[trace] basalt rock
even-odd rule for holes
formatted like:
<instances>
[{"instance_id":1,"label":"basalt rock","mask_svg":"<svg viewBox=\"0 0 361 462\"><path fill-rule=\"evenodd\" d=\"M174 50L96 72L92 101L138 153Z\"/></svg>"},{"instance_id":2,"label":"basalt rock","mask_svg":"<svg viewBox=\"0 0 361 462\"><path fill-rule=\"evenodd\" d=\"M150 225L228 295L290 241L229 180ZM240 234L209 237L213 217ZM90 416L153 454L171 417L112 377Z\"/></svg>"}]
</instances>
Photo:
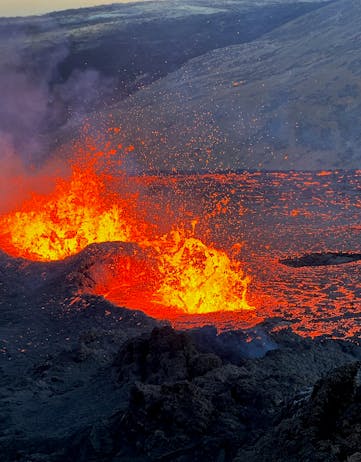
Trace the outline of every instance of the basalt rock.
<instances>
[{"instance_id":1,"label":"basalt rock","mask_svg":"<svg viewBox=\"0 0 361 462\"><path fill-rule=\"evenodd\" d=\"M332 340L300 338L289 330L273 332L271 322L257 327L274 345L272 350L265 350L262 357L248 358L242 354L243 336L235 331L226 349L220 348L218 336L176 331L169 327L152 327L155 323L124 309L112 309L111 305L94 297L88 297L88 309L79 309L44 325L43 335L55 340L66 326L69 345L64 349L63 342L49 341L28 355L20 352L2 365L0 379L0 401L3 413L0 422L0 442L3 462L88 462L161 461L188 462L208 460L212 462L307 461L346 461L349 457L357 460L360 444L361 415L358 363L361 359L361 348L352 343ZM231 344L236 346L234 355L230 355L228 349Z\"/></svg>"},{"instance_id":2,"label":"basalt rock","mask_svg":"<svg viewBox=\"0 0 361 462\"><path fill-rule=\"evenodd\" d=\"M284 462L313 461L329 461L340 462L358 460L360 454L358 450L361 444L361 390L359 378L360 374L360 362L354 362L336 369L320 380L314 385L312 393L309 398L304 400L300 408L295 413L291 412L281 418L279 424L260 438L252 448L240 450L235 461L239 462L272 461Z\"/></svg>"},{"instance_id":3,"label":"basalt rock","mask_svg":"<svg viewBox=\"0 0 361 462\"><path fill-rule=\"evenodd\" d=\"M140 380L145 383L158 384L180 380L191 380L198 376L204 375L211 370L221 366L222 362L219 357L213 354L199 353L195 347L190 337L184 333L179 333L168 327L162 328L155 328L149 337L147 336L141 337L135 340L130 340L119 352L114 363L119 372L119 381L130 380Z\"/></svg>"},{"instance_id":4,"label":"basalt rock","mask_svg":"<svg viewBox=\"0 0 361 462\"><path fill-rule=\"evenodd\" d=\"M353 253L331 252L327 252L325 253L313 253L301 256L302 257L288 258L279 261L284 265L297 268L297 267L316 266L322 266L337 265L349 263L361 260L361 253Z\"/></svg>"}]
</instances>

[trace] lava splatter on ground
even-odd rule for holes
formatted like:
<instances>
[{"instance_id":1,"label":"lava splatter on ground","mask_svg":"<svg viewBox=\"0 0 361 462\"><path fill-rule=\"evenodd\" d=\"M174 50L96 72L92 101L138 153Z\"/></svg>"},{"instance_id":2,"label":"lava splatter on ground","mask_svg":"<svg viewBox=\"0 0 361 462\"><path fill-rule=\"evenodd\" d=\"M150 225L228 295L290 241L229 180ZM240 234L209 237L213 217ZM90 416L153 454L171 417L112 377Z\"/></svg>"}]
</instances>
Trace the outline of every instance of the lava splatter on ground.
<instances>
[{"instance_id":1,"label":"lava splatter on ground","mask_svg":"<svg viewBox=\"0 0 361 462\"><path fill-rule=\"evenodd\" d=\"M128 193L116 183L122 183L124 176L115 176L104 168L99 171L87 157L86 169L73 165L71 179L59 181L51 196L34 196L20 208L1 217L1 248L14 256L43 261L58 260L77 253L89 244L107 241L137 242L141 251L135 255L110 262L108 270L94 272L95 284L92 291L119 305L142 310L155 317L170 320L174 326L183 328L212 324L222 330L250 327L267 318L278 318L280 328L289 324L296 333L309 336L351 337L361 332L360 316L361 298L359 262L344 265L294 268L283 265L280 259L315 252L361 252L359 215L361 206L359 195L361 184L361 172L249 172L226 174L127 177ZM117 156L118 151L107 146L106 158ZM105 154L93 149L92 158L98 162Z\"/></svg>"},{"instance_id":2,"label":"lava splatter on ground","mask_svg":"<svg viewBox=\"0 0 361 462\"><path fill-rule=\"evenodd\" d=\"M221 248L229 249L241 240L244 244L241 251L244 271L251 276L252 281L249 287L249 301L257 307L255 315L266 318L278 317L281 325L290 325L298 334L315 336L325 334L332 337L352 337L360 334L361 289L360 284L360 262L330 266L291 268L279 263L283 258L317 252L360 252L361 244L360 207L361 171L348 172L246 172L238 174L193 176L179 177L175 179L152 180L154 201L187 204L189 214L199 215L201 209L208 218L203 229L200 222L200 232ZM214 321L225 328L240 325L235 313L222 313ZM178 320L177 326L186 326L190 320ZM213 321L210 316L204 323Z\"/></svg>"},{"instance_id":3,"label":"lava splatter on ground","mask_svg":"<svg viewBox=\"0 0 361 462\"><path fill-rule=\"evenodd\" d=\"M59 178L53 192L40 195L30 194L30 198L21 205L0 218L0 240L2 249L13 256L36 261L48 262L60 260L75 255L91 244L106 242L131 242L137 244L142 251L142 258L137 255L128 255L126 259L120 257L106 265L94 277L95 284L91 292L108 297L133 292L135 305L130 304L131 296L120 302L131 308L142 308L146 313L165 319L184 313L189 315L211 313L222 311L248 311L254 308L247 302L247 290L250 279L243 272L241 263L210 243L206 243L194 233L197 221L193 219L188 227L179 217L172 216L166 232L161 232L159 224L145 217L145 212L152 209L152 202L144 196L139 202L139 193L134 193L135 184L126 188L126 175L114 175L114 166L121 167L121 159L116 160L123 147L119 146L113 150L108 142L105 150L100 151L89 146L89 152L81 148L71 163L69 179Z\"/></svg>"}]
</instances>

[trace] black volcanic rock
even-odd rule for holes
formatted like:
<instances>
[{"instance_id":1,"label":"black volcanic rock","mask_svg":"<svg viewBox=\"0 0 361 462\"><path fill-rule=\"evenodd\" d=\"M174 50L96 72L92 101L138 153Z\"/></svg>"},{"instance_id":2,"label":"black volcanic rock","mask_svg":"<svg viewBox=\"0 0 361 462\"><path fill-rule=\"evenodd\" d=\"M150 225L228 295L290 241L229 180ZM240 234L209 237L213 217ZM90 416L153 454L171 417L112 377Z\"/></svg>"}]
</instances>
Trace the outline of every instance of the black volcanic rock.
<instances>
[{"instance_id":1,"label":"black volcanic rock","mask_svg":"<svg viewBox=\"0 0 361 462\"><path fill-rule=\"evenodd\" d=\"M198 376L204 375L211 370L221 366L222 362L219 357L213 354L202 354L198 352L189 336L183 333L178 333L169 327L162 328L153 330L150 338L140 338L129 342L121 349L116 358L114 364L119 369L119 381L130 380L140 380L143 382L153 384L161 384L168 381L191 380Z\"/></svg>"},{"instance_id":2,"label":"black volcanic rock","mask_svg":"<svg viewBox=\"0 0 361 462\"><path fill-rule=\"evenodd\" d=\"M280 260L280 264L281 263L287 266L293 267L322 266L337 265L344 264L361 260L361 254L355 253L331 252L327 252L325 253L314 253L305 255L300 257L290 258Z\"/></svg>"},{"instance_id":3,"label":"black volcanic rock","mask_svg":"<svg viewBox=\"0 0 361 462\"><path fill-rule=\"evenodd\" d=\"M329 376L318 381L315 385L310 399L308 412L304 418L305 425L318 435L322 439L326 437L337 430L336 423L341 416L352 403L355 398L356 390L356 376L360 367L360 363L356 362L337 369Z\"/></svg>"},{"instance_id":4,"label":"black volcanic rock","mask_svg":"<svg viewBox=\"0 0 361 462\"><path fill-rule=\"evenodd\" d=\"M321 460L332 460L335 443L340 449L340 454L357 455L359 411L358 363L361 359L361 348L354 343L322 338L314 339L300 338L289 330L274 331L276 320L255 327L255 336L267 341L272 348L257 349L255 357L249 354L248 333L237 331L218 335L212 328L178 332L168 326L162 326L142 313L116 307L97 296L78 294L79 288L92 287L92 267L123 252L127 255L139 249L132 244L107 243L90 246L78 255L59 262L35 263L9 257L0 253L1 294L0 349L0 404L2 412L0 423L1 460L5 462L99 462L168 460L173 462L253 460L306 460L312 452ZM342 367L329 375L335 367Z\"/></svg>"},{"instance_id":5,"label":"black volcanic rock","mask_svg":"<svg viewBox=\"0 0 361 462\"><path fill-rule=\"evenodd\" d=\"M276 337L280 347L257 361L245 361L241 367L223 363L220 359L213 361L202 371L197 371L196 375L189 373L187 365L207 356L199 353L186 333L178 333L169 328L156 328L152 333L130 340L122 346L114 362L119 388L128 390L128 397L110 417L95 424L69 441L67 454L79 460L97 460L101 456L108 461L138 460L142 461L165 460L178 461L211 460L235 460L238 449L254 443L272 427L292 415L297 414L311 394L312 386L321 374L340 361L355 359L360 353L356 346L347 346L339 342L315 342L302 340L291 334L283 333ZM315 411L315 415L322 415L327 397L323 398L316 385L312 398L321 411ZM333 393L342 380L347 385L348 371L331 386L328 394ZM348 393L348 388L344 387L343 393ZM107 452L100 453L103 446Z\"/></svg>"},{"instance_id":6,"label":"black volcanic rock","mask_svg":"<svg viewBox=\"0 0 361 462\"><path fill-rule=\"evenodd\" d=\"M102 305L98 299L89 299L87 315L64 313L62 320L48 324L47 335L56 338L64 331L71 336L71 328L79 330L78 345L60 348L60 342L50 343L36 355L13 357L12 362L2 362L0 402L3 410L3 419L0 423L0 439L2 446L2 459L6 462L20 461L83 462L147 461L166 460L177 462L235 460L247 447L257 448L274 428L281 428L291 419L298 419L299 427L322 429L327 424L342 418L359 395L354 383L361 354L360 348L348 342L302 339L286 330L270 335L279 348L269 352L262 358L237 360L237 366L207 351L199 351L191 337L185 332L178 332L168 327L149 329L149 325L139 325L139 318L125 317L125 310L121 310L121 319L116 320L116 312L107 304L108 314L102 315ZM346 363L357 365L341 369L332 375L332 380L324 379L316 383L335 366ZM271 445L263 455L271 457L276 449ZM247 453L248 460L263 460ZM321 454L332 454L328 446ZM20 370L26 372L22 379L18 375ZM302 437L301 429L293 438ZM318 439L319 430L312 433ZM2 338L7 331L2 327ZM16 381L9 381L16 374Z\"/></svg>"},{"instance_id":7,"label":"black volcanic rock","mask_svg":"<svg viewBox=\"0 0 361 462\"><path fill-rule=\"evenodd\" d=\"M264 461L294 462L304 460L319 462L327 460L335 462L348 461L357 461L360 457L359 449L361 444L361 419L360 362L345 365L331 372L315 384L312 393L308 399L304 399L298 411L289 413L283 416L279 424L272 430L265 435L251 448L240 451L235 461L239 462Z\"/></svg>"}]
</instances>

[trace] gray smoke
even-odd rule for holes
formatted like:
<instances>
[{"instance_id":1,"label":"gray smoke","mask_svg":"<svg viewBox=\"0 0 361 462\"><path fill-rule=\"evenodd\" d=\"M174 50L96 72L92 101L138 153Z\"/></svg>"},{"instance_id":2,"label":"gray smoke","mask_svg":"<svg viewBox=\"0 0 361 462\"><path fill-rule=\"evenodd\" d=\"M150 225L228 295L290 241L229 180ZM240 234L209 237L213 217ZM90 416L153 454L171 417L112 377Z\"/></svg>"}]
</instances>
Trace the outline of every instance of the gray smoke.
<instances>
[{"instance_id":1,"label":"gray smoke","mask_svg":"<svg viewBox=\"0 0 361 462\"><path fill-rule=\"evenodd\" d=\"M67 38L62 35L58 26L51 17L33 19L0 20L0 197L0 213L28 192L49 187L44 184L44 175L40 172L45 168L50 172L49 161L56 163L55 155L63 143L67 143L77 137L85 118L109 97L114 84L109 78L105 78L95 69L81 70L74 68L67 79L62 78L60 71L61 64L69 54L70 49ZM38 179L42 175L42 182Z\"/></svg>"},{"instance_id":2,"label":"gray smoke","mask_svg":"<svg viewBox=\"0 0 361 462\"><path fill-rule=\"evenodd\" d=\"M69 44L67 38L62 35L58 25L50 18L46 18L18 20L5 26L1 21L0 26L1 47L0 52L0 135L2 149L6 148L6 152L15 153L26 162L38 162L49 155L49 151L59 140L59 133L78 127L89 113L97 109L112 91L112 80L105 78L95 69L81 70L74 68L66 80L62 78L59 68L69 54Z\"/></svg>"}]
</instances>

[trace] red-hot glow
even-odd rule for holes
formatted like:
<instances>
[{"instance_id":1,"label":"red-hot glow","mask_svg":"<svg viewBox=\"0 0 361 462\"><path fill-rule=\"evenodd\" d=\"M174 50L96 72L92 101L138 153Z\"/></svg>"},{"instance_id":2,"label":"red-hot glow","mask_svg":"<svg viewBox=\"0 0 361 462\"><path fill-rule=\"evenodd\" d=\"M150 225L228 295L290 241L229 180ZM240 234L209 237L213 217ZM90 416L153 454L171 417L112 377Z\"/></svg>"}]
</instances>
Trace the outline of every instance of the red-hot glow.
<instances>
[{"instance_id":1,"label":"red-hot glow","mask_svg":"<svg viewBox=\"0 0 361 462\"><path fill-rule=\"evenodd\" d=\"M58 178L55 188L40 188L21 205L0 217L0 247L11 255L39 261L59 260L79 252L89 244L105 241L124 241L135 243L134 251L121 251L90 267L92 285L85 290L100 295L117 305L141 310L156 318L170 320L175 327L183 328L214 324L220 329L235 329L252 326L267 318L272 318L276 329L289 326L300 335L311 336L325 335L337 338L361 337L360 261L337 266L291 268L279 263L283 258L317 252L361 252L360 200L361 172L245 172L241 173L127 178L118 172L120 153L130 155L136 147L117 142L116 149L109 145L102 149L88 148L72 163L70 176ZM242 264L237 254L242 249Z\"/></svg>"},{"instance_id":2,"label":"red-hot glow","mask_svg":"<svg viewBox=\"0 0 361 462\"><path fill-rule=\"evenodd\" d=\"M168 306L174 307L189 314L198 314L225 311L236 311L253 309L246 300L247 288L251 278L244 276L239 262L230 260L226 253L206 245L192 234L188 235L182 228L173 231L163 239L162 244L159 248L158 261L158 268L161 275L161 283L155 294L155 301Z\"/></svg>"},{"instance_id":3,"label":"red-hot glow","mask_svg":"<svg viewBox=\"0 0 361 462\"><path fill-rule=\"evenodd\" d=\"M229 258L225 252L206 245L199 239L194 236L193 231L186 231L182 228L171 231L150 243L142 243L143 248L130 255L120 255L108 265L95 266L91 272L91 278L97 282L88 291L104 297L118 305L141 310L154 317L171 320L174 325L180 325L180 319L189 326L202 325L206 320L199 317L196 321L193 316L226 313L244 313L242 321L254 321L255 315L245 317L245 313L250 313L255 309L247 302L247 291L250 278L244 275L239 262Z\"/></svg>"},{"instance_id":4,"label":"red-hot glow","mask_svg":"<svg viewBox=\"0 0 361 462\"><path fill-rule=\"evenodd\" d=\"M20 210L13 211L0 218L0 226L1 246L11 255L39 261L46 261L59 260L78 253L89 244L110 241L131 241L133 237L129 204L119 198L116 203L111 201L111 195L106 195L106 188L101 176L96 174L92 167L84 169L74 166L69 180L58 179L55 190L51 195L35 195L23 204Z\"/></svg>"},{"instance_id":5,"label":"red-hot glow","mask_svg":"<svg viewBox=\"0 0 361 462\"><path fill-rule=\"evenodd\" d=\"M231 260L225 252L207 244L195 236L194 227L188 232L175 223L172 232L158 235L136 212L135 194L122 195L113 188L116 178L99 168L99 159L105 157L103 153L93 149L92 156L85 155L86 162L73 163L69 179L58 179L53 193L44 195L34 195L19 208L0 217L0 246L11 255L37 261L49 261L60 260L78 253L90 244L117 241L136 243L145 252L141 259L136 255L118 259L117 264L110 270L104 270L95 277L96 284L91 291L106 296L123 293L123 303L133 308L140 308L147 312L155 308L159 317L165 318L170 310L176 313L199 314L222 311L237 311L254 309L247 303L246 294L250 279L243 274L240 262ZM116 156L117 150L107 149L107 156ZM128 153L135 149L132 145L124 150ZM136 295L132 297L124 295L130 292ZM226 206L227 201L222 201L222 206Z\"/></svg>"}]
</instances>

